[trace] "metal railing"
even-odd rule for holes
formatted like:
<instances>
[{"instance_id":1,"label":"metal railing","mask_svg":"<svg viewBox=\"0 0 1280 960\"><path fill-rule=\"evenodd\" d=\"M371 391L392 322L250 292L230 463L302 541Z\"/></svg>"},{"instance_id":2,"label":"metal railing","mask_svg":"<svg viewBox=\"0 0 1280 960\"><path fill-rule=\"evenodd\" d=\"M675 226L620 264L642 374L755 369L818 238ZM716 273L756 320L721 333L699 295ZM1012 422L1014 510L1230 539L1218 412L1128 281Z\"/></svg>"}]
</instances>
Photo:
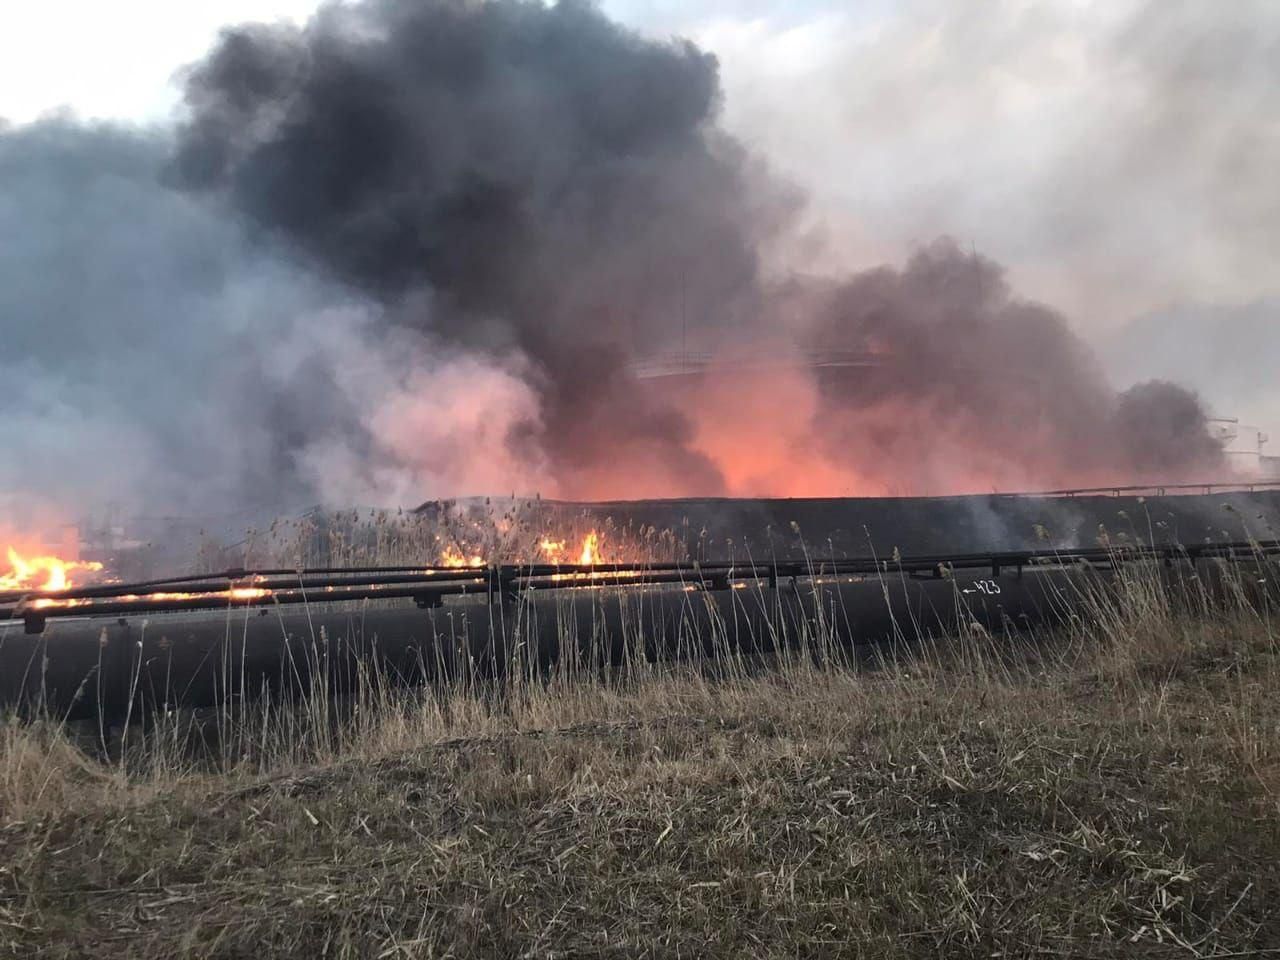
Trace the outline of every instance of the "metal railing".
<instances>
[{"instance_id":1,"label":"metal railing","mask_svg":"<svg viewBox=\"0 0 1280 960\"><path fill-rule=\"evenodd\" d=\"M666 376L694 375L707 372L770 368L783 366L803 369L876 366L884 363L884 357L878 354L854 350L797 350L779 357L768 351L757 359L700 351L665 353L633 362L628 368L633 375L640 379L651 379Z\"/></svg>"},{"instance_id":2,"label":"metal railing","mask_svg":"<svg viewBox=\"0 0 1280 960\"><path fill-rule=\"evenodd\" d=\"M1172 491L1185 494L1210 494L1228 492L1255 492L1267 490L1280 490L1280 479L1270 480L1221 481L1206 483L1153 484L1092 487L998 494L1002 496L1019 497L1133 496L1167 496Z\"/></svg>"},{"instance_id":3,"label":"metal railing","mask_svg":"<svg viewBox=\"0 0 1280 960\"><path fill-rule=\"evenodd\" d=\"M230 570L221 574L85 587L66 590L0 594L0 621L22 620L28 633L41 633L48 619L367 600L412 599L421 607L439 606L447 596L473 595L497 602L533 590L662 585L678 585L706 590L723 590L743 581L766 581L772 589L779 581L888 573L942 578L960 571L987 570L993 575L1040 566L1088 565L1110 567L1137 561L1190 562L1212 558L1235 561L1280 555L1280 540L1153 546L1117 546L1093 548L788 561L655 564L511 564L472 568L414 567L329 568L309 570Z\"/></svg>"}]
</instances>

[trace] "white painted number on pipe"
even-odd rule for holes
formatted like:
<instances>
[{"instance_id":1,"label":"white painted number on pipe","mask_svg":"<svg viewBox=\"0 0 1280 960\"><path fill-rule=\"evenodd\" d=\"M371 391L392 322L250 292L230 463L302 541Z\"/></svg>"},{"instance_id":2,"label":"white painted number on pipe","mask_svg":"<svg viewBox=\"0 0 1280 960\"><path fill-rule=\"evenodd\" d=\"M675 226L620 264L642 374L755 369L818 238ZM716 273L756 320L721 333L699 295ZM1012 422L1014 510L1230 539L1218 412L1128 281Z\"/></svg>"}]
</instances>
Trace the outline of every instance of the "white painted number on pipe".
<instances>
[{"instance_id":1,"label":"white painted number on pipe","mask_svg":"<svg viewBox=\"0 0 1280 960\"><path fill-rule=\"evenodd\" d=\"M976 580L972 582L975 589L963 589L962 592L966 594L976 592L980 592L987 595L999 595L1002 591L998 582L992 578L987 580Z\"/></svg>"}]
</instances>

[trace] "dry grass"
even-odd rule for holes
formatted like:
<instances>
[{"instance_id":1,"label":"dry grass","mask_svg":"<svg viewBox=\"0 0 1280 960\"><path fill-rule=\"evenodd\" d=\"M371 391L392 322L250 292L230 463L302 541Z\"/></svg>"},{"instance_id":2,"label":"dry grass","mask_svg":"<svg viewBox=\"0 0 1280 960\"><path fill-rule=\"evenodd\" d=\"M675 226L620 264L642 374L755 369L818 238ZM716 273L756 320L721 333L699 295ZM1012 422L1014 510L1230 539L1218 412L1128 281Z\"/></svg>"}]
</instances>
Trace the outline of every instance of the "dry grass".
<instances>
[{"instance_id":1,"label":"dry grass","mask_svg":"<svg viewBox=\"0 0 1280 960\"><path fill-rule=\"evenodd\" d=\"M181 731L162 728L106 764L88 760L58 729L5 726L0 762L0 955L65 957L1022 956L1034 955L1236 957L1280 951L1280 664L1267 608L1240 596L1216 606L1190 586L1173 599L1144 572L1088 603L1072 628L1037 640L968 636L869 670L815 669L807 659L785 658L766 674L730 670L712 680L690 667L645 670L618 684L578 677L513 687L486 701L459 690L348 705L339 725L307 704L300 713L245 716L217 775L184 766Z\"/></svg>"},{"instance_id":2,"label":"dry grass","mask_svg":"<svg viewBox=\"0 0 1280 960\"><path fill-rule=\"evenodd\" d=\"M437 563L449 556L460 558L482 557L490 563L575 561L588 534L595 536L597 557L606 562L666 563L703 558L712 547L706 532L640 526L585 511L545 509L538 500L484 499L444 500L424 507L420 512L382 509L315 511L294 519L277 520L265 528L249 530L241 541L229 545L204 536L198 547L192 572L214 573L237 567L311 567ZM542 546L544 540L563 543L563 552L548 554ZM715 545L717 555L724 545Z\"/></svg>"}]
</instances>

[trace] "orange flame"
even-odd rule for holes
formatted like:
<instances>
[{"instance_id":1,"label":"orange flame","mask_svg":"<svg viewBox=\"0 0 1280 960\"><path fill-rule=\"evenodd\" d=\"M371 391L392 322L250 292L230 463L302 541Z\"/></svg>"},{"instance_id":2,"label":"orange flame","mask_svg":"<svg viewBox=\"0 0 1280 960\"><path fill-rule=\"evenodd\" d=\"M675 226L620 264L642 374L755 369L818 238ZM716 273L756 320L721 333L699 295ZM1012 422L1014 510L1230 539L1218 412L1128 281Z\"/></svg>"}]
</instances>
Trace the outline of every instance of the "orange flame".
<instances>
[{"instance_id":1,"label":"orange flame","mask_svg":"<svg viewBox=\"0 0 1280 960\"><path fill-rule=\"evenodd\" d=\"M443 551L439 562L441 566L452 568L459 568L480 567L484 566L484 558L478 555L467 557L457 548L450 546Z\"/></svg>"},{"instance_id":2,"label":"orange flame","mask_svg":"<svg viewBox=\"0 0 1280 960\"><path fill-rule=\"evenodd\" d=\"M109 598L114 602L134 603L191 600L205 600L250 601L266 599L271 596L271 591L263 588L245 587L232 587L227 590L209 594L186 592L159 591L146 594L122 594ZM94 601L81 599L62 599L43 598L34 600L31 604L32 609L67 609L91 605Z\"/></svg>"},{"instance_id":3,"label":"orange flame","mask_svg":"<svg viewBox=\"0 0 1280 960\"><path fill-rule=\"evenodd\" d=\"M553 563L572 562L566 555L567 541L544 538L539 542L539 549L546 560ZM600 562L599 535L593 530L584 539L575 562L585 565L589 565Z\"/></svg>"},{"instance_id":4,"label":"orange flame","mask_svg":"<svg viewBox=\"0 0 1280 960\"><path fill-rule=\"evenodd\" d=\"M545 536L538 542L538 551L544 561L555 564L566 563L576 563L588 566L602 561L599 533L593 531L585 536L579 549L575 552L570 551L567 539L554 539ZM438 560L440 566L461 569L483 567L486 562L483 556L466 554L463 547L452 545L443 549Z\"/></svg>"},{"instance_id":5,"label":"orange flame","mask_svg":"<svg viewBox=\"0 0 1280 960\"><path fill-rule=\"evenodd\" d=\"M7 574L0 574L0 590L22 590L26 589L56 591L70 588L74 585L69 575L73 572L96 572L102 570L102 564L97 562L65 561L53 556L39 556L25 557L11 545L6 552L11 569Z\"/></svg>"}]
</instances>

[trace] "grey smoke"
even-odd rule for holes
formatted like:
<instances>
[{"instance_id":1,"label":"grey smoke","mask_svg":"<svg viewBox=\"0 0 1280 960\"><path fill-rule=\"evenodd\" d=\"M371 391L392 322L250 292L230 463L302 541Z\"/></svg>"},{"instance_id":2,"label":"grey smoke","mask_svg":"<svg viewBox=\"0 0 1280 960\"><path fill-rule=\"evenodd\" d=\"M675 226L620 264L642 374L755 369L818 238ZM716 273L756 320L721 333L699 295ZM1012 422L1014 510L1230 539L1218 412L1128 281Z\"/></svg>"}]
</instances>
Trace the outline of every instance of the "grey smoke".
<instances>
[{"instance_id":1,"label":"grey smoke","mask_svg":"<svg viewBox=\"0 0 1280 960\"><path fill-rule=\"evenodd\" d=\"M1205 412L1197 395L1173 383L1151 380L1117 393L1091 350L1071 329L1066 318L1047 307L1020 299L1010 290L999 266L944 239L918 251L900 271L888 267L866 272L834 286L808 308L810 341L819 348L862 346L885 357L885 365L858 378L841 378L827 384L824 422L830 457L860 462L887 485L913 468L928 489L946 489L949 475L982 478L1003 489L1148 481L1198 480L1222 470L1221 451L1209 434Z\"/></svg>"},{"instance_id":2,"label":"grey smoke","mask_svg":"<svg viewBox=\"0 0 1280 960\"><path fill-rule=\"evenodd\" d=\"M878 394L830 392L820 417L795 425L811 452L835 464L863 464L881 480L911 470L944 487L958 457L986 451L1001 485L1040 485L1083 463L1112 479L1213 466L1197 401L1169 385L1120 397L1059 315L1013 296L995 265L946 244L925 249L905 267L778 289L766 278L760 251L791 229L800 201L719 127L720 86L714 57L683 41L645 41L583 3L372 0L323 9L305 28L234 26L186 78L187 117L178 131L129 130L53 121L0 133L0 261L0 312L8 332L3 374L8 391L0 488L35 490L64 502L113 498L140 510L196 512L252 503L268 511L311 501L392 503L483 491L595 496L724 492L729 479L699 439L697 414L640 385L625 365L629 357L673 348L689 326L703 343L770 335L847 349L883 344L901 375ZM876 399L925 399L936 418L886 419ZM799 320L782 319L792 298L803 305ZM742 390L759 396L770 384L745 380Z\"/></svg>"},{"instance_id":3,"label":"grey smoke","mask_svg":"<svg viewBox=\"0 0 1280 960\"><path fill-rule=\"evenodd\" d=\"M5 388L0 421L0 489L30 502L52 501L73 517L114 503L127 512L207 516L233 510L264 516L323 500L413 497L437 484L494 481L452 472L462 463L447 429L423 432L411 449L386 432L386 409L414 412L409 397L452 355L420 336L371 333L381 308L293 262L282 250L251 241L227 213L162 183L174 149L171 133L78 123L62 118L0 132L0 310L5 332L0 378ZM476 390L500 391L519 381L497 359L468 368Z\"/></svg>"},{"instance_id":4,"label":"grey smoke","mask_svg":"<svg viewBox=\"0 0 1280 960\"><path fill-rule=\"evenodd\" d=\"M1237 305L1191 304L1141 315L1105 341L1103 352L1109 370L1118 383L1163 376L1196 387L1204 396L1212 398L1216 415L1236 417L1251 425L1268 428L1280 425L1280 383L1275 375L1280 354L1280 297Z\"/></svg>"},{"instance_id":5,"label":"grey smoke","mask_svg":"<svg viewBox=\"0 0 1280 960\"><path fill-rule=\"evenodd\" d=\"M108 501L166 511L190 511L205 503L296 496L295 479L277 469L281 425L301 413L284 396L274 395L256 377L257 344L277 334L293 313L316 307L322 285L307 283L275 257L254 257L230 221L158 183L171 143L163 133L53 120L0 133L0 313L5 331L2 381L5 385L0 488L42 493L61 502Z\"/></svg>"}]
</instances>

